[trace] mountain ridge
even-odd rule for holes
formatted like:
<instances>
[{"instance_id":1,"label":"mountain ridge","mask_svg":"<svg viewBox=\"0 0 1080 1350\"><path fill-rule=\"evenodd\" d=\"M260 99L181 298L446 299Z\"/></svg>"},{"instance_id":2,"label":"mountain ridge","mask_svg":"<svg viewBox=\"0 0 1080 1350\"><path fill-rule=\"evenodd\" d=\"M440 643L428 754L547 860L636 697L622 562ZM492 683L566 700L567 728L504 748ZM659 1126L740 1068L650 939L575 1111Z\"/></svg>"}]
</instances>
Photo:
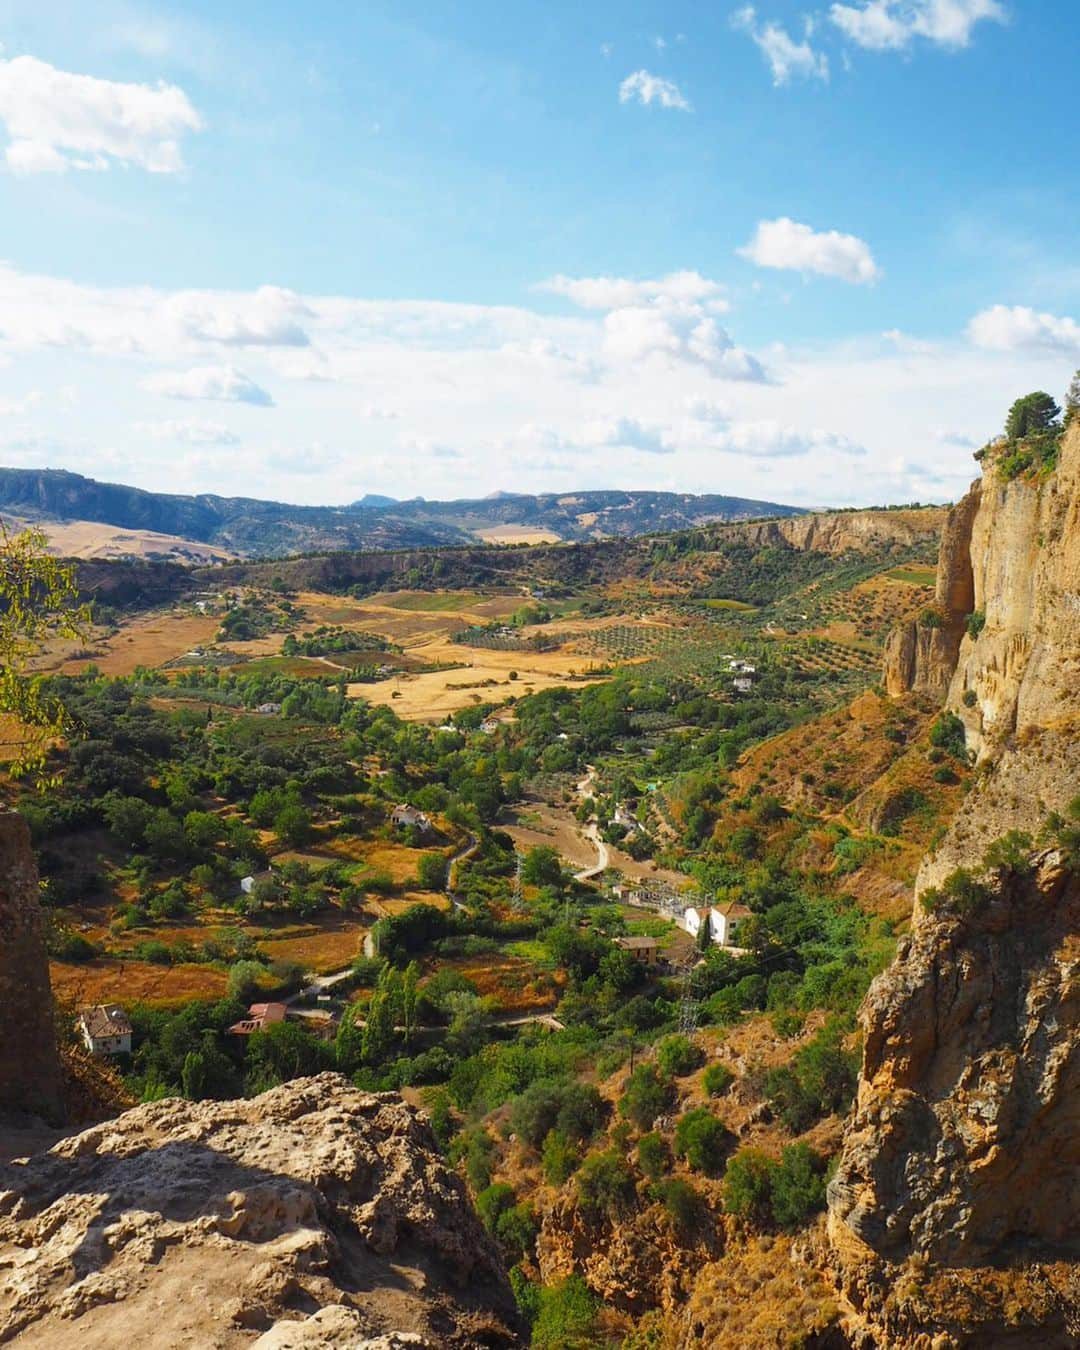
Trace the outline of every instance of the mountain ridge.
<instances>
[{"instance_id":1,"label":"mountain ridge","mask_svg":"<svg viewBox=\"0 0 1080 1350\"><path fill-rule=\"evenodd\" d=\"M218 547L242 556L279 556L317 550L418 547L475 543L558 542L669 531L717 521L799 516L804 509L780 503L728 495L610 490L533 494L500 493L481 499L395 501L372 493L344 506L304 506L243 496L157 493L120 484L102 482L67 470L0 468L0 510L37 522L85 521L122 529L150 531Z\"/></svg>"}]
</instances>

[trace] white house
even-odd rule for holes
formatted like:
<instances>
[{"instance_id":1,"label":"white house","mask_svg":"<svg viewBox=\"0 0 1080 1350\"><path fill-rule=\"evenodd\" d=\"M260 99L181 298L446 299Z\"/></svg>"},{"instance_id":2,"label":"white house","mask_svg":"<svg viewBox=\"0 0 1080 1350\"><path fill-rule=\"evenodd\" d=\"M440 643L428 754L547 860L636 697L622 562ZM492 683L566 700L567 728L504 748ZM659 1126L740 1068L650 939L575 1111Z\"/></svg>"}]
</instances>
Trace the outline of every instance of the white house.
<instances>
[{"instance_id":1,"label":"white house","mask_svg":"<svg viewBox=\"0 0 1080 1350\"><path fill-rule=\"evenodd\" d=\"M739 692L746 693L751 692L753 687L753 681L751 677L747 675L738 675L732 681L732 685L735 690Z\"/></svg>"},{"instance_id":2,"label":"white house","mask_svg":"<svg viewBox=\"0 0 1080 1350\"><path fill-rule=\"evenodd\" d=\"M261 715L276 715L281 713L282 705L278 702L269 702L258 705L255 709L256 714Z\"/></svg>"},{"instance_id":3,"label":"white house","mask_svg":"<svg viewBox=\"0 0 1080 1350\"><path fill-rule=\"evenodd\" d=\"M481 723L480 729L484 735L493 735L498 731L501 725L500 721L495 718L488 718Z\"/></svg>"},{"instance_id":4,"label":"white house","mask_svg":"<svg viewBox=\"0 0 1080 1350\"><path fill-rule=\"evenodd\" d=\"M391 823L400 828L409 828L414 827L425 833L432 828L429 818L421 811L407 804L403 803L394 807L391 813Z\"/></svg>"},{"instance_id":5,"label":"white house","mask_svg":"<svg viewBox=\"0 0 1080 1350\"><path fill-rule=\"evenodd\" d=\"M709 939L713 944L724 947L735 945L735 938L743 920L753 912L745 906L732 900L716 906L687 908L678 923L697 941L703 926L708 925Z\"/></svg>"},{"instance_id":6,"label":"white house","mask_svg":"<svg viewBox=\"0 0 1080 1350\"><path fill-rule=\"evenodd\" d=\"M88 1050L95 1055L129 1054L131 1050L132 1026L127 1014L120 1005L110 1004L85 1008L80 1011L76 1020L76 1028L80 1033Z\"/></svg>"},{"instance_id":7,"label":"white house","mask_svg":"<svg viewBox=\"0 0 1080 1350\"><path fill-rule=\"evenodd\" d=\"M616 806L615 810L612 817L613 823L622 827L630 831L636 831L639 827L637 820L622 804Z\"/></svg>"}]
</instances>

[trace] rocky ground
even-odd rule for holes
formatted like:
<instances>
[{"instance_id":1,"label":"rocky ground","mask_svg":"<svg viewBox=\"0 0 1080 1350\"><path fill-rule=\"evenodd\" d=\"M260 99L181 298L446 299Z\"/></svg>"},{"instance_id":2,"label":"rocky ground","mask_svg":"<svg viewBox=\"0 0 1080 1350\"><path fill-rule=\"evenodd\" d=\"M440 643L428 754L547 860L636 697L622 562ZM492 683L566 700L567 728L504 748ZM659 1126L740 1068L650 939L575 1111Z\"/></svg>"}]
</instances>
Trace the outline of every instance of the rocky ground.
<instances>
[{"instance_id":1,"label":"rocky ground","mask_svg":"<svg viewBox=\"0 0 1080 1350\"><path fill-rule=\"evenodd\" d=\"M520 1344L513 1299L499 1255L467 1202L462 1184L444 1165L425 1121L394 1094L361 1093L339 1074L326 1074L288 1084L252 1100L194 1103L171 1099L143 1105L0 1170L0 1342L59 1350L95 1345L226 1350L255 1344L263 1350L326 1346L394 1350L398 1347L511 1347Z\"/></svg>"}]
</instances>

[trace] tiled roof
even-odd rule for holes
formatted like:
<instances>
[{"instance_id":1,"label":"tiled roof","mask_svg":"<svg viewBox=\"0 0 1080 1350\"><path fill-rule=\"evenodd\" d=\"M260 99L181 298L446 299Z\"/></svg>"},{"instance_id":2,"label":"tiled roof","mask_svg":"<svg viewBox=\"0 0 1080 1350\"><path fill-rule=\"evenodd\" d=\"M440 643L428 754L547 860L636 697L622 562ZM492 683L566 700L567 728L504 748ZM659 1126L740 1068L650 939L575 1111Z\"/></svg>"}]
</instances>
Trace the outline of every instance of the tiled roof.
<instances>
[{"instance_id":1,"label":"tiled roof","mask_svg":"<svg viewBox=\"0 0 1080 1350\"><path fill-rule=\"evenodd\" d=\"M80 1021L87 1034L95 1040L132 1034L132 1025L124 1009L117 1004L91 1006L81 1010L79 1014Z\"/></svg>"}]
</instances>

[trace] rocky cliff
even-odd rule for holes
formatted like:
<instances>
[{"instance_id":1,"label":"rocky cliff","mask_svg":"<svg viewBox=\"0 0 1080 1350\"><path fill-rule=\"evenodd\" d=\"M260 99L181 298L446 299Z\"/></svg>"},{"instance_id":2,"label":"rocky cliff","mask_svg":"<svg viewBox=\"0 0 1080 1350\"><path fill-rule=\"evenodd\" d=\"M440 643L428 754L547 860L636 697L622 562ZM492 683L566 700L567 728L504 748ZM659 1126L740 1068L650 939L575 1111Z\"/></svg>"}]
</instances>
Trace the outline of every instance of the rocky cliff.
<instances>
[{"instance_id":1,"label":"rocky cliff","mask_svg":"<svg viewBox=\"0 0 1080 1350\"><path fill-rule=\"evenodd\" d=\"M397 1347L509 1347L519 1345L512 1294L498 1253L467 1202L462 1184L440 1159L427 1123L395 1095L361 1093L340 1075L328 1074L287 1084L251 1100L193 1103L172 1099L143 1105L0 1171L0 1342L59 1350L91 1346L288 1349L329 1346L393 1350Z\"/></svg>"},{"instance_id":2,"label":"rocky cliff","mask_svg":"<svg viewBox=\"0 0 1080 1350\"><path fill-rule=\"evenodd\" d=\"M62 1077L57 1050L36 867L25 820L14 812L0 810L0 1114L25 1114L56 1122L63 1117Z\"/></svg>"},{"instance_id":3,"label":"rocky cliff","mask_svg":"<svg viewBox=\"0 0 1080 1350\"><path fill-rule=\"evenodd\" d=\"M947 513L943 506L889 510L866 509L857 511L822 512L760 522L741 523L727 528L726 533L743 538L757 546L780 543L799 550L818 551L837 555L849 552L861 552L884 545L908 546L938 539Z\"/></svg>"},{"instance_id":4,"label":"rocky cliff","mask_svg":"<svg viewBox=\"0 0 1080 1350\"><path fill-rule=\"evenodd\" d=\"M991 451L981 481L949 516L938 574L936 637L914 641L902 631L889 643L889 690L940 691L945 711L961 718L981 771L944 838L920 868L912 933L902 941L896 963L873 983L861 1013L865 1047L857 1103L830 1193L828 1263L849 1303L853 1343L885 1347L1066 1346L1080 1339L1080 881L1074 849L1047 848L1004 866L986 863L987 847L1013 829L1037 839L1047 819L1080 793L1080 424L1065 436L1055 473L1003 481ZM979 888L944 905L930 891L961 866L980 875Z\"/></svg>"}]
</instances>

